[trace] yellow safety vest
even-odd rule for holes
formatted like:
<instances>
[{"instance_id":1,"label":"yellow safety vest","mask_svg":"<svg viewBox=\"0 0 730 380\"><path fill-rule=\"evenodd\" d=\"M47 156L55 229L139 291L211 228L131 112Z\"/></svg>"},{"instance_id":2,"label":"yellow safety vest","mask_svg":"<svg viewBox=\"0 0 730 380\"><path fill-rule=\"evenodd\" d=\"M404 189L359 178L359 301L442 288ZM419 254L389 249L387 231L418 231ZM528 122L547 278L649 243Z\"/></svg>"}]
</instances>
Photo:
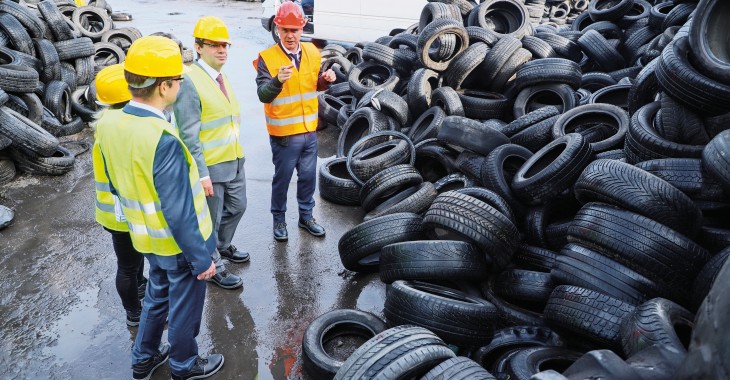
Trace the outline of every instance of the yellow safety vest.
<instances>
[{"instance_id":1,"label":"yellow safety vest","mask_svg":"<svg viewBox=\"0 0 730 380\"><path fill-rule=\"evenodd\" d=\"M122 112L108 113L97 124L97 137L100 150L104 158L110 179L118 193L127 222L131 239L136 250L142 253L151 253L163 256L171 256L181 252L162 213L159 197L153 180L153 164L158 143L163 133L168 133L181 142L189 168L190 190L193 196L195 210L201 237L206 241L212 233L212 223L210 218L204 193L199 181L197 166L191 155L178 136L173 126L162 119L154 117L141 117Z\"/></svg>"},{"instance_id":2,"label":"yellow safety vest","mask_svg":"<svg viewBox=\"0 0 730 380\"><path fill-rule=\"evenodd\" d=\"M108 229L121 232L128 232L128 227L126 221L118 221L115 213L114 196L111 192L108 179L105 172L104 161L98 144L98 140L95 140L92 150L92 162L95 181L96 204L95 209L95 216L98 223ZM121 112L121 110L111 109L106 109L103 113L100 119L105 117L108 113L117 112ZM98 125L95 134L95 139L98 132Z\"/></svg>"},{"instance_id":3,"label":"yellow safety vest","mask_svg":"<svg viewBox=\"0 0 730 380\"><path fill-rule=\"evenodd\" d=\"M240 143L240 107L230 84L225 75L223 76L224 84L227 90L228 98L222 93L217 82L212 79L208 73L196 64L192 64L190 72L185 75L194 85L200 98L202 111L201 118L200 140L205 161L208 166L241 158L244 156L243 149Z\"/></svg>"},{"instance_id":4,"label":"yellow safety vest","mask_svg":"<svg viewBox=\"0 0 730 380\"><path fill-rule=\"evenodd\" d=\"M290 78L284 83L281 93L270 103L265 103L264 108L268 133L273 136L286 136L316 131L318 120L318 109L317 84L320 67L321 56L317 48L312 43L301 43L302 56L299 70L294 69ZM260 53L272 77L277 76L280 67L293 64L291 58L285 54L281 47L277 44Z\"/></svg>"}]
</instances>

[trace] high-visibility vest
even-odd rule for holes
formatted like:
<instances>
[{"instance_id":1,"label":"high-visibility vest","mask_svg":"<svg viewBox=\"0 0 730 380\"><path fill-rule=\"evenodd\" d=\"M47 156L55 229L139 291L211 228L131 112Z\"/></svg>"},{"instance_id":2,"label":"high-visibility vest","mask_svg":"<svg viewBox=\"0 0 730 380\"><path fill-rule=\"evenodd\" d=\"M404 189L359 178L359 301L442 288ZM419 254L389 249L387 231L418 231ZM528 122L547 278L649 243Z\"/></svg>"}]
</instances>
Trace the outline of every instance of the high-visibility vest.
<instances>
[{"instance_id":1,"label":"high-visibility vest","mask_svg":"<svg viewBox=\"0 0 730 380\"><path fill-rule=\"evenodd\" d=\"M295 67L292 72L292 76L284 83L281 93L270 103L264 103L264 109L268 133L273 136L286 136L316 131L318 120L318 111L317 84L319 73L321 56L317 48L312 43L301 43L302 55L299 71ZM260 53L272 77L277 76L280 67L292 64L292 60L282 49L280 45L276 44Z\"/></svg>"},{"instance_id":2,"label":"high-visibility vest","mask_svg":"<svg viewBox=\"0 0 730 380\"><path fill-rule=\"evenodd\" d=\"M92 161L95 184L96 201L95 212L96 222L110 230L122 232L128 232L128 227L126 221L118 221L115 212L114 196L111 192L109 182L105 170L104 161L96 139L92 148ZM110 113L117 112L121 112L121 110L112 109L108 109L103 112L101 118Z\"/></svg>"},{"instance_id":3,"label":"high-visibility vest","mask_svg":"<svg viewBox=\"0 0 730 380\"><path fill-rule=\"evenodd\" d=\"M163 256L175 255L181 252L162 213L159 196L154 185L153 167L157 146L163 133L167 132L178 140L182 146L189 169L190 191L194 201L194 207L201 236L206 241L212 233L212 223L208 211L206 199L200 182L196 163L178 136L173 126L164 120L156 117L141 117L122 112L108 114L97 123L97 139L111 181L118 193L127 222L131 239L136 250L142 253L151 253Z\"/></svg>"},{"instance_id":4,"label":"high-visibility vest","mask_svg":"<svg viewBox=\"0 0 730 380\"><path fill-rule=\"evenodd\" d=\"M212 79L208 73L197 64L192 64L190 72L185 75L192 82L198 93L201 103L201 117L200 140L203 154L206 164L210 166L223 162L232 161L244 157L243 149L240 143L240 107L230 84L224 74L223 78L224 84L227 90L228 98L223 94L217 82Z\"/></svg>"}]
</instances>

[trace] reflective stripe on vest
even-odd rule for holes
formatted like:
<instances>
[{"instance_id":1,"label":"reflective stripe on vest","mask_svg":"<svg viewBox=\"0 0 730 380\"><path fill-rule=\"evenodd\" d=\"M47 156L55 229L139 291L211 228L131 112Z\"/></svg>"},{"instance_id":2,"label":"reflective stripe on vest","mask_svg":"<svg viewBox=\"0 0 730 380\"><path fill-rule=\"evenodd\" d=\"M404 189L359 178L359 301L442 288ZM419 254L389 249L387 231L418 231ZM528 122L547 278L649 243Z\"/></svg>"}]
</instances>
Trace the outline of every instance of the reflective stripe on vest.
<instances>
[{"instance_id":1,"label":"reflective stripe on vest","mask_svg":"<svg viewBox=\"0 0 730 380\"><path fill-rule=\"evenodd\" d=\"M192 64L192 69L186 76L193 84L199 96L201 104L201 117L200 140L205 161L208 166L238 159L244 156L243 149L240 143L240 107L233 90L225 75L223 76L228 98L221 91L218 83L212 79L208 73L197 64Z\"/></svg>"},{"instance_id":2,"label":"reflective stripe on vest","mask_svg":"<svg viewBox=\"0 0 730 380\"><path fill-rule=\"evenodd\" d=\"M317 48L310 43L301 43L302 57L299 70L294 67L292 71L292 76L285 82L279 95L270 103L263 104L268 133L273 136L286 136L315 131L317 127L318 117L317 83L319 75L321 57ZM292 64L291 58L276 44L260 53L272 77L277 75L280 67Z\"/></svg>"},{"instance_id":3,"label":"reflective stripe on vest","mask_svg":"<svg viewBox=\"0 0 730 380\"><path fill-rule=\"evenodd\" d=\"M126 222L117 220L114 208L114 196L111 192L107 176L105 170L104 161L96 141L92 148L92 163L95 182L95 193L96 197L95 208L95 218L98 223L110 230L121 232L127 232L129 229ZM115 110L109 109L104 111L101 118L104 118L108 113L115 112L122 112L119 110Z\"/></svg>"},{"instance_id":4,"label":"reflective stripe on vest","mask_svg":"<svg viewBox=\"0 0 730 380\"><path fill-rule=\"evenodd\" d=\"M198 177L197 165L171 125L163 120L155 117L140 117L120 112L104 118L97 123L99 148L107 164L107 172L118 193L127 222L131 239L136 250L143 253L151 253L164 256L179 254L181 250L175 241L162 212L159 198L153 180L153 164L158 143L163 133L167 132L178 140L183 148L189 170L190 188L201 236L206 241L212 233L212 223L209 216L206 199Z\"/></svg>"}]
</instances>

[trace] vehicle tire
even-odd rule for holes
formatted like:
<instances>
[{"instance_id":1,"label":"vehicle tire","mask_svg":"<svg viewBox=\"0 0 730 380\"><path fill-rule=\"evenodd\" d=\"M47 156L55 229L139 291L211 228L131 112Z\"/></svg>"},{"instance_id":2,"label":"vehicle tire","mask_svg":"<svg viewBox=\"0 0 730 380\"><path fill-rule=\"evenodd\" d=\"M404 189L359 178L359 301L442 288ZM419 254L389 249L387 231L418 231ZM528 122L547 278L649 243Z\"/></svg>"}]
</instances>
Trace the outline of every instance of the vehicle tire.
<instances>
[{"instance_id":1,"label":"vehicle tire","mask_svg":"<svg viewBox=\"0 0 730 380\"><path fill-rule=\"evenodd\" d=\"M423 182L423 179L413 166L406 164L401 164L390 167L376 174L363 184L360 193L360 198L363 209L368 212L372 211L377 206L382 203L390 196L404 189L418 185Z\"/></svg>"},{"instance_id":2,"label":"vehicle tire","mask_svg":"<svg viewBox=\"0 0 730 380\"><path fill-rule=\"evenodd\" d=\"M378 271L379 258L382 248L390 244L415 240L421 240L425 237L422 222L422 218L418 215L410 213L397 213L372 219L356 226L344 234L340 239L338 245L339 254L344 267L349 270L359 272L374 272Z\"/></svg>"},{"instance_id":3,"label":"vehicle tire","mask_svg":"<svg viewBox=\"0 0 730 380\"><path fill-rule=\"evenodd\" d=\"M411 126L411 114L410 114L407 102L400 96L388 90L375 90L367 93L361 98L357 104L357 109L366 106L370 106L396 119L401 126Z\"/></svg>"},{"instance_id":4,"label":"vehicle tire","mask_svg":"<svg viewBox=\"0 0 730 380\"><path fill-rule=\"evenodd\" d=\"M519 269L507 269L499 274L496 279L494 285L495 294L512 303L521 304L526 304L536 308L544 307L554 287L550 274L546 273Z\"/></svg>"},{"instance_id":5,"label":"vehicle tire","mask_svg":"<svg viewBox=\"0 0 730 380\"><path fill-rule=\"evenodd\" d=\"M352 67L349 74L348 80L350 87L350 91L359 99L363 97L368 91L382 89L393 91L399 83L400 79L393 67L373 62L365 61L360 64ZM370 79L372 84L363 82L366 79Z\"/></svg>"},{"instance_id":6,"label":"vehicle tire","mask_svg":"<svg viewBox=\"0 0 730 380\"><path fill-rule=\"evenodd\" d=\"M435 367L421 378L421 380L443 380L447 379L456 380L497 380L494 376L471 359L464 357L456 357L445 361Z\"/></svg>"},{"instance_id":7,"label":"vehicle tire","mask_svg":"<svg viewBox=\"0 0 730 380\"><path fill-rule=\"evenodd\" d=\"M440 239L452 239L473 242L484 252L491 256L495 268L500 269L507 265L519 239L519 232L512 222L503 214L488 204L468 195L461 194L454 191L449 191L439 195L434 201L424 218L424 228L429 229Z\"/></svg>"},{"instance_id":8,"label":"vehicle tire","mask_svg":"<svg viewBox=\"0 0 730 380\"><path fill-rule=\"evenodd\" d=\"M714 1L702 1L695 11L689 34L690 46L693 46L692 53L695 59L692 62L709 77L726 84L730 84L730 56L725 46L717 42L716 38L722 35L724 27L722 25L723 17L730 14L730 9L725 3Z\"/></svg>"},{"instance_id":9,"label":"vehicle tire","mask_svg":"<svg viewBox=\"0 0 730 380\"><path fill-rule=\"evenodd\" d=\"M635 305L641 304L647 299L655 297L661 293L666 294L666 291L660 292L657 284L653 281L605 255L574 243L569 243L564 246L556 259L555 266L551 271L551 275L555 284L579 286L588 289L594 290Z\"/></svg>"},{"instance_id":10,"label":"vehicle tire","mask_svg":"<svg viewBox=\"0 0 730 380\"><path fill-rule=\"evenodd\" d=\"M95 52L94 44L90 38L85 37L68 40L58 41L53 44L56 49L60 60L64 61L69 60L73 60L77 58L84 58L93 56Z\"/></svg>"},{"instance_id":11,"label":"vehicle tire","mask_svg":"<svg viewBox=\"0 0 730 380\"><path fill-rule=\"evenodd\" d=\"M576 181L574 189L576 198L583 203L594 201L612 203L654 219L673 229L690 237L695 236L701 224L701 212L693 202L683 193L663 180L631 165L613 160L597 160L590 163Z\"/></svg>"},{"instance_id":12,"label":"vehicle tire","mask_svg":"<svg viewBox=\"0 0 730 380\"><path fill-rule=\"evenodd\" d=\"M386 115L372 108L365 107L357 110L349 117L343 127L338 139L336 152L338 157L345 157L358 140L366 136L377 132L387 130L388 123Z\"/></svg>"},{"instance_id":13,"label":"vehicle tire","mask_svg":"<svg viewBox=\"0 0 730 380\"><path fill-rule=\"evenodd\" d=\"M557 52L546 42L536 37L527 35L522 38L522 43L523 47L531 53L536 59L555 58L557 57Z\"/></svg>"},{"instance_id":14,"label":"vehicle tire","mask_svg":"<svg viewBox=\"0 0 730 380\"><path fill-rule=\"evenodd\" d=\"M478 14L477 14L479 26L488 30L492 30L498 37L502 38L508 34L520 39L530 31L529 13L526 7L522 3L509 0L488 0L483 2L479 5Z\"/></svg>"},{"instance_id":15,"label":"vehicle tire","mask_svg":"<svg viewBox=\"0 0 730 380\"><path fill-rule=\"evenodd\" d=\"M408 83L407 90L407 100L412 116L420 115L427 111L431 106L431 95L434 89L439 87L439 74L432 70L425 68L420 68L413 73Z\"/></svg>"},{"instance_id":16,"label":"vehicle tire","mask_svg":"<svg viewBox=\"0 0 730 380\"><path fill-rule=\"evenodd\" d=\"M383 378L392 379L404 378L408 376L420 377L440 363L455 356L452 350L439 338L429 330L415 326L396 326L377 335L358 348L343 364L333 380L343 380L352 379L371 380Z\"/></svg>"},{"instance_id":17,"label":"vehicle tire","mask_svg":"<svg viewBox=\"0 0 730 380\"><path fill-rule=\"evenodd\" d=\"M487 74L482 78L481 82L486 83L490 89L497 90L501 90L501 86L497 89L497 85L493 83L500 72L510 59L521 47L521 43L520 40L512 36L505 36L495 43L491 50L487 51L485 58L480 67L480 71Z\"/></svg>"},{"instance_id":18,"label":"vehicle tire","mask_svg":"<svg viewBox=\"0 0 730 380\"><path fill-rule=\"evenodd\" d=\"M475 78L466 79L471 76L473 77L477 74L474 72L484 60L490 49L485 43L477 42L472 44L450 62L447 69L444 73L443 78L444 85L459 90L464 82L468 87Z\"/></svg>"},{"instance_id":19,"label":"vehicle tire","mask_svg":"<svg viewBox=\"0 0 730 380\"><path fill-rule=\"evenodd\" d=\"M98 42L93 44L95 49L94 56L95 72L98 73L102 69L108 66L124 62L125 58L125 53L120 47L112 43Z\"/></svg>"},{"instance_id":20,"label":"vehicle tire","mask_svg":"<svg viewBox=\"0 0 730 380\"><path fill-rule=\"evenodd\" d=\"M427 139L436 137L446 115L444 111L439 107L431 107L423 113L421 115L418 119L414 121L408 132L407 136L416 144Z\"/></svg>"},{"instance_id":21,"label":"vehicle tire","mask_svg":"<svg viewBox=\"0 0 730 380\"><path fill-rule=\"evenodd\" d=\"M475 246L469 243L458 241L413 241L391 244L383 248L380 257L380 278L384 283L389 284L398 280L416 280L431 281L435 280L478 281L484 278L488 270L488 264L483 253L478 250Z\"/></svg>"},{"instance_id":22,"label":"vehicle tire","mask_svg":"<svg viewBox=\"0 0 730 380\"><path fill-rule=\"evenodd\" d=\"M381 171L396 165L411 163L414 158L412 158L408 142L404 140L389 140L358 152L350 159L350 167L354 174L353 178L357 181L365 182Z\"/></svg>"},{"instance_id":23,"label":"vehicle tire","mask_svg":"<svg viewBox=\"0 0 730 380\"><path fill-rule=\"evenodd\" d=\"M31 37L35 39L40 39L44 36L46 27L44 23L31 9L31 8L24 5L13 2L3 2L0 6L0 13L5 13L13 16L24 28Z\"/></svg>"},{"instance_id":24,"label":"vehicle tire","mask_svg":"<svg viewBox=\"0 0 730 380\"><path fill-rule=\"evenodd\" d=\"M701 159L684 158L671 158L669 159L660 159L645 161L636 164L635 166L644 170L666 181L681 191L694 200L701 200L722 202L725 198L721 183L703 167L703 163Z\"/></svg>"},{"instance_id":25,"label":"vehicle tire","mask_svg":"<svg viewBox=\"0 0 730 380\"><path fill-rule=\"evenodd\" d=\"M574 286L562 285L556 287L549 299L544 311L544 317L549 326L558 332L564 338L574 337L576 339L586 340L598 346L608 348L615 351L620 350L620 329L622 321L626 318L635 310L634 306L613 297L591 290Z\"/></svg>"},{"instance_id":26,"label":"vehicle tire","mask_svg":"<svg viewBox=\"0 0 730 380\"><path fill-rule=\"evenodd\" d=\"M443 86L434 90L431 95L431 105L433 106L442 108L447 116L461 117L465 117L463 106L459 97L455 90L447 86Z\"/></svg>"},{"instance_id":27,"label":"vehicle tire","mask_svg":"<svg viewBox=\"0 0 730 380\"><path fill-rule=\"evenodd\" d=\"M0 187L12 181L16 174L16 169L12 159L0 159ZM7 137L0 136L0 140L4 139L11 142ZM0 147L4 144L0 141Z\"/></svg>"},{"instance_id":28,"label":"vehicle tire","mask_svg":"<svg viewBox=\"0 0 730 380\"><path fill-rule=\"evenodd\" d=\"M26 149L31 152L47 157L54 155L58 149L59 141L46 131L39 126L20 114L3 106L0 110L0 133L11 139L15 145Z\"/></svg>"},{"instance_id":29,"label":"vehicle tire","mask_svg":"<svg viewBox=\"0 0 730 380\"><path fill-rule=\"evenodd\" d=\"M699 115L675 101L669 96L663 95L661 98L661 124L666 135L662 136L668 140L680 142L689 145L704 145L708 143L710 139L705 129L703 120Z\"/></svg>"},{"instance_id":30,"label":"vehicle tire","mask_svg":"<svg viewBox=\"0 0 730 380\"><path fill-rule=\"evenodd\" d=\"M510 137L511 143L522 146L533 152L537 152L553 141L552 134L552 127L560 116L554 116L529 126L523 130Z\"/></svg>"},{"instance_id":31,"label":"vehicle tire","mask_svg":"<svg viewBox=\"0 0 730 380\"><path fill-rule=\"evenodd\" d=\"M373 314L357 310L343 309L329 311L319 316L310 323L304 333L302 341L302 361L304 369L311 377L319 379L332 379L348 357L341 357L342 353L334 348L338 340L344 338L349 342L357 338L358 347L386 329L385 323ZM332 355L329 351L336 351Z\"/></svg>"},{"instance_id":32,"label":"vehicle tire","mask_svg":"<svg viewBox=\"0 0 730 380\"><path fill-rule=\"evenodd\" d=\"M408 212L421 215L426 212L437 195L434 185L430 182L422 182L421 184L408 188L394 195L382 203L366 214L363 220L365 221L385 215L404 212Z\"/></svg>"},{"instance_id":33,"label":"vehicle tire","mask_svg":"<svg viewBox=\"0 0 730 380\"><path fill-rule=\"evenodd\" d=\"M541 272L550 272L554 266L557 254L550 250L539 247L531 246L523 243L519 245L512 258L513 262L517 268L522 269Z\"/></svg>"},{"instance_id":34,"label":"vehicle tire","mask_svg":"<svg viewBox=\"0 0 730 380\"><path fill-rule=\"evenodd\" d=\"M469 24L466 28L469 39L469 45L477 44L475 43L480 42L485 44L490 48L500 39L493 31L483 28L479 26ZM478 9L476 6L469 14L474 14L478 13Z\"/></svg>"},{"instance_id":35,"label":"vehicle tire","mask_svg":"<svg viewBox=\"0 0 730 380\"><path fill-rule=\"evenodd\" d=\"M454 191L469 187L472 187L476 185L473 180L457 170L457 172L448 175L441 178L434 182L434 187L439 194L449 191Z\"/></svg>"},{"instance_id":36,"label":"vehicle tire","mask_svg":"<svg viewBox=\"0 0 730 380\"><path fill-rule=\"evenodd\" d=\"M83 6L75 9L71 17L73 22L80 30L83 36L98 40L99 40L103 34L112 28L112 20L106 10L95 7L87 6Z\"/></svg>"},{"instance_id":37,"label":"vehicle tire","mask_svg":"<svg viewBox=\"0 0 730 380\"><path fill-rule=\"evenodd\" d=\"M634 0L622 0L618 1L602 0L595 0L590 3L588 10L588 13L593 21L618 21L631 10L634 5Z\"/></svg>"},{"instance_id":38,"label":"vehicle tire","mask_svg":"<svg viewBox=\"0 0 730 380\"><path fill-rule=\"evenodd\" d=\"M57 119L62 123L68 123L72 121L71 95L67 83L60 81L53 81L48 83L43 101L43 105L50 110Z\"/></svg>"},{"instance_id":39,"label":"vehicle tire","mask_svg":"<svg viewBox=\"0 0 730 380\"><path fill-rule=\"evenodd\" d=\"M523 349L518 352L509 358L507 368L509 379L520 380L530 380L536 373L550 370L562 370L569 367L581 357L581 353L560 347L533 347Z\"/></svg>"},{"instance_id":40,"label":"vehicle tire","mask_svg":"<svg viewBox=\"0 0 730 380\"><path fill-rule=\"evenodd\" d=\"M504 199L496 193L486 188L478 187L466 187L461 189L455 190L456 192L471 196L491 206L499 211L516 225L516 220L510 207Z\"/></svg>"},{"instance_id":41,"label":"vehicle tire","mask_svg":"<svg viewBox=\"0 0 730 380\"><path fill-rule=\"evenodd\" d=\"M459 90L457 92L467 118L482 120L495 119L499 119L504 117L510 107L510 100L500 93L469 90Z\"/></svg>"},{"instance_id":42,"label":"vehicle tire","mask_svg":"<svg viewBox=\"0 0 730 380\"><path fill-rule=\"evenodd\" d=\"M527 87L521 90L516 97L513 109L513 115L515 119L535 110L542 107L552 105L558 108L561 113L568 111L576 106L576 101L574 93L571 87L565 84L543 84Z\"/></svg>"},{"instance_id":43,"label":"vehicle tire","mask_svg":"<svg viewBox=\"0 0 730 380\"><path fill-rule=\"evenodd\" d=\"M691 304L693 310L698 310L710 291L719 273L730 255L730 246L728 246L716 254L706 263L695 279L692 287Z\"/></svg>"},{"instance_id":44,"label":"vehicle tire","mask_svg":"<svg viewBox=\"0 0 730 380\"><path fill-rule=\"evenodd\" d=\"M625 138L629 125L629 117L627 112L616 106L608 104L587 104L587 105L576 107L562 114L556 121L552 129L552 137L556 139L568 133L576 132L580 133L591 127L598 126L602 131L606 131L604 135L609 137L604 138L599 141L590 141L591 150L595 153L598 153L616 148L621 146Z\"/></svg>"},{"instance_id":45,"label":"vehicle tire","mask_svg":"<svg viewBox=\"0 0 730 380\"><path fill-rule=\"evenodd\" d=\"M38 82L39 77L37 72L31 68L12 64L0 65L0 88L7 92L28 93L33 92Z\"/></svg>"},{"instance_id":46,"label":"vehicle tire","mask_svg":"<svg viewBox=\"0 0 730 380\"><path fill-rule=\"evenodd\" d=\"M496 307L499 319L497 326L500 328L506 328L516 326L529 326L544 327L545 323L542 314L537 312L519 307L504 300L494 293L494 277L482 283L482 290L484 297Z\"/></svg>"},{"instance_id":47,"label":"vehicle tire","mask_svg":"<svg viewBox=\"0 0 730 380\"><path fill-rule=\"evenodd\" d=\"M434 71L441 72L447 69L450 61L467 48L469 38L466 30L463 26L461 22L449 19L437 19L430 23L422 30L418 37L417 50L418 59L423 66ZM431 46L443 36L451 36L456 40L454 48L447 52L448 54L439 54L439 57L432 58L430 54Z\"/></svg>"},{"instance_id":48,"label":"vehicle tire","mask_svg":"<svg viewBox=\"0 0 730 380\"><path fill-rule=\"evenodd\" d=\"M694 324L694 315L683 307L671 301L661 298L654 298L638 306L625 321L621 329L621 342L625 356L630 357L642 350L653 345L669 348L685 354Z\"/></svg>"},{"instance_id":49,"label":"vehicle tire","mask_svg":"<svg viewBox=\"0 0 730 380\"><path fill-rule=\"evenodd\" d=\"M578 64L563 58L545 58L535 60L522 65L517 71L515 75L514 84L516 90L521 90L526 87L543 83L547 80L553 83L564 83L570 85L573 89L577 89L581 83L581 72Z\"/></svg>"},{"instance_id":50,"label":"vehicle tire","mask_svg":"<svg viewBox=\"0 0 730 380\"><path fill-rule=\"evenodd\" d=\"M416 325L427 328L435 333L446 342L454 345L470 347L488 344L492 340L494 323L497 318L495 306L483 299L470 296L460 291L441 286L418 281L394 281L387 291L384 310L385 316L390 326L407 325Z\"/></svg>"},{"instance_id":51,"label":"vehicle tire","mask_svg":"<svg viewBox=\"0 0 730 380\"><path fill-rule=\"evenodd\" d=\"M400 73L409 73L412 66L412 62L407 61L396 53L397 50L381 44L373 43L366 43L363 49L363 59L373 61L380 64L395 68Z\"/></svg>"},{"instance_id":52,"label":"vehicle tire","mask_svg":"<svg viewBox=\"0 0 730 380\"><path fill-rule=\"evenodd\" d=\"M336 158L320 165L319 172L319 181L318 179L320 197L336 204L351 206L356 206L360 205L359 193L361 188L351 177L346 168L346 158Z\"/></svg>"},{"instance_id":53,"label":"vehicle tire","mask_svg":"<svg viewBox=\"0 0 730 380\"><path fill-rule=\"evenodd\" d=\"M601 34L594 30L589 30L582 35L578 40L578 44L586 55L598 66L605 71L613 71L625 67L625 61L621 55Z\"/></svg>"},{"instance_id":54,"label":"vehicle tire","mask_svg":"<svg viewBox=\"0 0 730 380\"><path fill-rule=\"evenodd\" d=\"M518 145L510 144L505 144L494 149L486 158L483 163L481 170L481 181L488 189L492 190L501 197L508 203L510 208L515 214L518 219L526 213L525 207L521 202L514 194L511 185L514 176L524 164L532 155L530 151Z\"/></svg>"},{"instance_id":55,"label":"vehicle tire","mask_svg":"<svg viewBox=\"0 0 730 380\"><path fill-rule=\"evenodd\" d=\"M38 10L45 21L53 36L56 41L62 41L74 39L73 33L63 14L59 11L57 4L52 0L46 0L38 3Z\"/></svg>"},{"instance_id":56,"label":"vehicle tire","mask_svg":"<svg viewBox=\"0 0 730 380\"><path fill-rule=\"evenodd\" d=\"M23 25L11 14L0 12L0 31L4 33L7 38L10 47L17 51L33 56L34 55L34 51L31 38Z\"/></svg>"},{"instance_id":57,"label":"vehicle tire","mask_svg":"<svg viewBox=\"0 0 730 380\"><path fill-rule=\"evenodd\" d=\"M579 62L583 54L581 48L574 42L566 38L556 34L550 33L538 33L534 36L549 44L559 56L575 62Z\"/></svg>"},{"instance_id":58,"label":"vehicle tire","mask_svg":"<svg viewBox=\"0 0 730 380\"><path fill-rule=\"evenodd\" d=\"M482 155L486 155L498 146L509 143L509 138L500 132L474 120L458 116L447 116L444 120L438 132L437 138L441 141L467 149Z\"/></svg>"},{"instance_id":59,"label":"vehicle tire","mask_svg":"<svg viewBox=\"0 0 730 380\"><path fill-rule=\"evenodd\" d=\"M592 158L592 151L588 142L579 134L571 133L555 140L531 156L521 167L512 180L511 187L517 197L527 204L533 205L545 202L555 197L573 184L576 178L581 175L581 171L587 166Z\"/></svg>"},{"instance_id":60,"label":"vehicle tire","mask_svg":"<svg viewBox=\"0 0 730 380\"><path fill-rule=\"evenodd\" d=\"M725 130L713 138L705 147L702 153L702 161L703 167L723 184L726 192L730 193L730 158L727 157L730 147L730 130Z\"/></svg>"},{"instance_id":61,"label":"vehicle tire","mask_svg":"<svg viewBox=\"0 0 730 380\"><path fill-rule=\"evenodd\" d=\"M710 258L709 252L685 236L647 217L611 205L596 203L588 203L576 215L568 231L568 241L597 251L613 259L655 282L659 285L660 296L685 304L688 294L687 284L691 282ZM617 188L617 192L624 191Z\"/></svg>"}]
</instances>

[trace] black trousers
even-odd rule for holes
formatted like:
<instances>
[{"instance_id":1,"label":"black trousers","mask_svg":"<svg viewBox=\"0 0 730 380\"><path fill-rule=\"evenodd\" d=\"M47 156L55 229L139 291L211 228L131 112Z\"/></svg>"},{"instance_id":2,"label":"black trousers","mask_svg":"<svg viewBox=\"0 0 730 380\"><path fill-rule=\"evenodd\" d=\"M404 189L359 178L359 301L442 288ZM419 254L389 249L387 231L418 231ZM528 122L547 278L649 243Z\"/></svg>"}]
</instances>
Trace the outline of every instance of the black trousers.
<instances>
[{"instance_id":1,"label":"black trousers","mask_svg":"<svg viewBox=\"0 0 730 380\"><path fill-rule=\"evenodd\" d=\"M133 311L137 311L141 310L140 302L138 296L138 286L146 281L143 275L144 263L144 256L134 248L130 236L128 232L120 232L107 229L111 234L114 250L117 258L116 288L125 310Z\"/></svg>"}]
</instances>

